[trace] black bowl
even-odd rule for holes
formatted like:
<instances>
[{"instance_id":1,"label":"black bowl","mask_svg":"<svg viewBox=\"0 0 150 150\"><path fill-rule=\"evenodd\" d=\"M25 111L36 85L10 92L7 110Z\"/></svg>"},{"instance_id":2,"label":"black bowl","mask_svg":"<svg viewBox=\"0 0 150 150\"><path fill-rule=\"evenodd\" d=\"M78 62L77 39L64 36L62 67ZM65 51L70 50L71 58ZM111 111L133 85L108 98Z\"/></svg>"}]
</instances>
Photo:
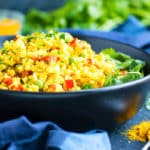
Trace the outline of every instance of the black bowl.
<instances>
[{"instance_id":1,"label":"black bowl","mask_svg":"<svg viewBox=\"0 0 150 150\"><path fill-rule=\"evenodd\" d=\"M80 34L75 33L74 36L75 36L90 42L94 50L98 52L102 49L112 47L117 50L127 54L135 58L140 59L146 61L145 73L145 77L141 79L123 84L107 87L96 89L85 90L73 92L57 93L36 93L24 92L6 91L0 90L0 120L2 121L22 115L26 115L30 120L35 121L39 121L48 120L53 121L63 128L67 130L76 131L84 131L89 130L95 128L99 128L109 130L111 130L127 121L133 116L134 116L143 104L148 94L150 87L150 59L149 55L138 49L124 44L109 40L92 36L87 36Z\"/></svg>"}]
</instances>

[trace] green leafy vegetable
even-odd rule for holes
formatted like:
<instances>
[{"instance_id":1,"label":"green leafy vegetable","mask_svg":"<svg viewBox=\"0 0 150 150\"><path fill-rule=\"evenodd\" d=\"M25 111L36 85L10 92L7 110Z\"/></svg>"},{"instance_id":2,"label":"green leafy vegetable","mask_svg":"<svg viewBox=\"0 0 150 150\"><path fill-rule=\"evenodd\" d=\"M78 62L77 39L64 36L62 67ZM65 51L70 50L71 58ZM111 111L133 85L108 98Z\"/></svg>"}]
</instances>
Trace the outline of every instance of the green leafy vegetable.
<instances>
[{"instance_id":1,"label":"green leafy vegetable","mask_svg":"<svg viewBox=\"0 0 150 150\"><path fill-rule=\"evenodd\" d=\"M111 60L112 61L116 64L117 68L114 74L110 74L106 79L105 84L107 86L119 84L124 83L135 80L142 78L144 76L143 71L144 65L145 67L145 63L144 61L132 58L128 55L125 54L121 52L117 52L113 49L111 48L109 49L105 49L101 52L105 55L108 55L107 60Z\"/></svg>"},{"instance_id":2,"label":"green leafy vegetable","mask_svg":"<svg viewBox=\"0 0 150 150\"><path fill-rule=\"evenodd\" d=\"M88 83L85 83L84 85L83 83L82 89L89 89L93 87Z\"/></svg>"},{"instance_id":3,"label":"green leafy vegetable","mask_svg":"<svg viewBox=\"0 0 150 150\"><path fill-rule=\"evenodd\" d=\"M118 79L117 74L115 75L110 75L106 78L105 82L105 86L115 85L120 84L122 83L120 79Z\"/></svg>"},{"instance_id":4,"label":"green leafy vegetable","mask_svg":"<svg viewBox=\"0 0 150 150\"><path fill-rule=\"evenodd\" d=\"M133 60L129 67L129 71L140 72L143 67L145 66L145 62L140 60Z\"/></svg>"},{"instance_id":5,"label":"green leafy vegetable","mask_svg":"<svg viewBox=\"0 0 150 150\"><path fill-rule=\"evenodd\" d=\"M143 74L142 74L138 72L128 72L130 73L126 73L128 74L123 77L119 79L123 82L121 83L123 83L135 80L139 79L143 77Z\"/></svg>"},{"instance_id":6,"label":"green leafy vegetable","mask_svg":"<svg viewBox=\"0 0 150 150\"><path fill-rule=\"evenodd\" d=\"M150 14L149 16L150 8L150 4L149 0L118 0L108 0L74 0L66 0L65 4L59 8L51 11L44 12L37 9L33 9L33 8L27 12L25 21L25 25L23 28L23 32L24 34L35 31L41 31L50 29L67 28L79 28L98 29L108 31L112 29L118 25L119 24L126 20L129 15L133 15L137 17L145 26L150 25Z\"/></svg>"}]
</instances>

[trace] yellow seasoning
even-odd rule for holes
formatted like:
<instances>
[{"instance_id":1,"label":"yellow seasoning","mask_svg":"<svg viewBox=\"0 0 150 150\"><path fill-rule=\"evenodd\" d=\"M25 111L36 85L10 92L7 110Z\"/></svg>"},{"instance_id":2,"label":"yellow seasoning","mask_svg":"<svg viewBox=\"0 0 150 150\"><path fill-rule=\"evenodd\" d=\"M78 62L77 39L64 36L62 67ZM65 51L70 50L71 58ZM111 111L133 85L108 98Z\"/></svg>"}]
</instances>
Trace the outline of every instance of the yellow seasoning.
<instances>
[{"instance_id":1,"label":"yellow seasoning","mask_svg":"<svg viewBox=\"0 0 150 150\"><path fill-rule=\"evenodd\" d=\"M130 139L128 140L133 140L143 142L150 141L150 121L142 121L142 122L133 126L125 132L125 135Z\"/></svg>"},{"instance_id":2,"label":"yellow seasoning","mask_svg":"<svg viewBox=\"0 0 150 150\"><path fill-rule=\"evenodd\" d=\"M5 18L5 19L0 20L0 34L1 36L10 35L14 35L18 33L19 33L20 29L21 29L21 25L20 22L14 19L9 18Z\"/></svg>"}]
</instances>

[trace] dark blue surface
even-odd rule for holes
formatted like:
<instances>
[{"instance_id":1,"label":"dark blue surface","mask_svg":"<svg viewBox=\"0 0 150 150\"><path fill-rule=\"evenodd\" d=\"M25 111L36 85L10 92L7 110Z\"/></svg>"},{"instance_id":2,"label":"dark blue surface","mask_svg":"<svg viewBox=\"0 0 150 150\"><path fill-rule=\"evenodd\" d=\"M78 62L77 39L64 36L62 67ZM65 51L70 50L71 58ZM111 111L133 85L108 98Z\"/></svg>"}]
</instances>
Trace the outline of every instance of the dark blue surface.
<instances>
[{"instance_id":1,"label":"dark blue surface","mask_svg":"<svg viewBox=\"0 0 150 150\"><path fill-rule=\"evenodd\" d=\"M136 124L139 124L141 121L146 120L150 120L150 111L145 109L145 106L143 106L135 116L130 120L123 125L116 129L109 135L111 143L112 149L113 150L141 150L145 143L140 142L136 141L131 141L127 139L128 138L124 136L123 133L132 126Z\"/></svg>"},{"instance_id":2,"label":"dark blue surface","mask_svg":"<svg viewBox=\"0 0 150 150\"><path fill-rule=\"evenodd\" d=\"M26 118L22 117L14 120L3 123L0 124L0 149L4 148L10 150L22 150L26 149L30 150L39 149L48 149L57 148L63 150L92 150L98 150L96 149L105 150L109 150L109 143L107 135L105 132L94 132L88 133L78 133L68 132L61 129L56 125L50 122L44 122L33 124ZM150 32L139 23L134 17L130 16L127 21L123 24L119 26L111 32L107 33L107 32L94 31L84 30L74 30L70 29L70 32L79 32L85 35L92 35L106 38L118 41L135 46L136 47L141 48L149 53L150 52L149 48L150 40ZM121 133L125 131L130 126L143 120L149 120L150 118L149 111L146 110L144 106L130 121L129 121L118 129L117 129L112 133L110 135L111 144L113 150L136 150L141 149L144 143L134 142L129 142ZM0 40L3 40L2 37Z\"/></svg>"}]
</instances>

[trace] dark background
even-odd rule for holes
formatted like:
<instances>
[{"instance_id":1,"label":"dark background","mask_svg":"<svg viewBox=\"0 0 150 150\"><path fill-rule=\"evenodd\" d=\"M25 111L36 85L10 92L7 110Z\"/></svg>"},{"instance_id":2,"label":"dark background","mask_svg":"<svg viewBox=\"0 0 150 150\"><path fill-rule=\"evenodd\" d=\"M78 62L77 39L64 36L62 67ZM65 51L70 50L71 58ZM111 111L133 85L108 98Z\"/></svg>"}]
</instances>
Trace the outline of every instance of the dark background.
<instances>
[{"instance_id":1,"label":"dark background","mask_svg":"<svg viewBox=\"0 0 150 150\"><path fill-rule=\"evenodd\" d=\"M44 11L52 10L58 8L65 3L65 0L0 0L0 8L4 8L9 9L18 10L25 13L31 8L37 8L41 10L46 10Z\"/></svg>"}]
</instances>

